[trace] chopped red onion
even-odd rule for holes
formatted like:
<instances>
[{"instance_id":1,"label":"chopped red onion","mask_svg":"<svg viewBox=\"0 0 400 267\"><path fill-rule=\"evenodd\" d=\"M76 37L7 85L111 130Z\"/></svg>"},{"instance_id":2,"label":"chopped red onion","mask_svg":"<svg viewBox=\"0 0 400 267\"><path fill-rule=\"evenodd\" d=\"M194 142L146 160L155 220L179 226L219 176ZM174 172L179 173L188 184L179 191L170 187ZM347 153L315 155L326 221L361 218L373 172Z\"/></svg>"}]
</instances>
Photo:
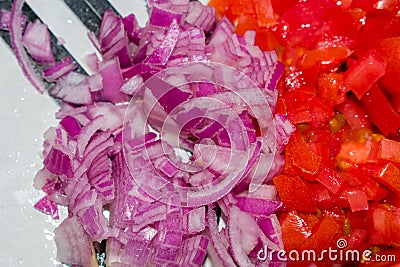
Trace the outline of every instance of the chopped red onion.
<instances>
[{"instance_id":1,"label":"chopped red onion","mask_svg":"<svg viewBox=\"0 0 400 267\"><path fill-rule=\"evenodd\" d=\"M61 77L66 75L73 71L73 70L77 68L76 64L73 60L71 56L67 56L53 66L44 70L42 76L43 74L43 78L49 82L53 82L60 78Z\"/></svg>"},{"instance_id":2,"label":"chopped red onion","mask_svg":"<svg viewBox=\"0 0 400 267\"><path fill-rule=\"evenodd\" d=\"M50 34L46 25L41 23L37 18L34 23L30 22L27 26L21 40L24 46L28 52L38 63L43 64L54 64L55 61L53 53L50 42Z\"/></svg>"},{"instance_id":3,"label":"chopped red onion","mask_svg":"<svg viewBox=\"0 0 400 267\"><path fill-rule=\"evenodd\" d=\"M34 207L57 218L57 205L68 206L69 216L56 231L56 242L59 249L58 259L69 265L91 266L94 256L90 242L106 240L106 263L111 266L202 266L208 250L217 266L254 266L258 263L253 252L265 243L274 250L282 247L281 235L277 218L273 213L281 206L275 187L267 184L281 170L284 161L281 153L294 129L285 116L272 114L276 107L278 92L275 87L283 67L274 51L264 52L254 45L256 31L247 31L244 37L234 34L234 26L225 16L217 23L214 8L186 0L149 0L150 18L146 27L140 28L133 14L122 19L110 10L104 13L98 36L88 34L101 56L101 62L95 53L87 58L94 74L90 76L73 72L76 66L70 56L55 64L51 51L47 27L39 22L29 24L23 38L20 27L22 1L16 1L11 15L13 43L22 68L37 89L42 88L30 65L26 52L21 43L21 37L27 50L37 62L45 66L44 79L55 83L49 94L61 100L61 109L56 115L61 124L45 133L44 153L44 167L35 179L35 185L47 194ZM220 209L228 227L218 232L217 218L214 209ZM103 215L104 210L110 213L109 218Z\"/></svg>"}]
</instances>

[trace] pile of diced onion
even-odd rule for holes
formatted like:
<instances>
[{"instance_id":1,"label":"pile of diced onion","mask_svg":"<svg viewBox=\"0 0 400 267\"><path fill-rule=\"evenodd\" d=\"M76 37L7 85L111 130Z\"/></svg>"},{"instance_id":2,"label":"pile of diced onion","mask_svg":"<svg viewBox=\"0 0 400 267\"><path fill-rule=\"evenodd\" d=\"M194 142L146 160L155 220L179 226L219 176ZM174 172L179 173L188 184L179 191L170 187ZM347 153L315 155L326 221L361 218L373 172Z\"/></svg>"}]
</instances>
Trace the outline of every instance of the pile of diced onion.
<instances>
[{"instance_id":1,"label":"pile of diced onion","mask_svg":"<svg viewBox=\"0 0 400 267\"><path fill-rule=\"evenodd\" d=\"M10 31L16 55L27 77L40 92L44 92L43 79L52 84L48 93L62 102L56 116L60 123L46 132L43 152L44 166L35 179L35 186L46 194L34 207L58 220L58 206L68 206L68 216L55 231L58 260L71 266L98 266L96 243L105 243L106 266L202 266L207 256L214 266L267 266L279 261L273 258L260 262L256 254L266 245L275 251L283 248L279 223L274 213L281 205L271 179L279 173L284 163L281 153L294 128L283 114L274 114L278 93L275 86L284 69L274 51L262 51L254 45L255 31L248 31L243 37L234 33L234 27L226 17L217 22L214 8L186 0L154 0L148 2L150 18L145 28L139 27L133 14L122 18L110 11L104 13L98 35L88 34L102 56L90 55L88 59L94 74L90 76L76 72L77 65L70 56L55 62L47 26L37 20L26 25L21 10L24 1L17 0L11 12L2 11L0 19L2 28ZM32 67L31 59L43 67L42 77L36 74Z\"/></svg>"}]
</instances>

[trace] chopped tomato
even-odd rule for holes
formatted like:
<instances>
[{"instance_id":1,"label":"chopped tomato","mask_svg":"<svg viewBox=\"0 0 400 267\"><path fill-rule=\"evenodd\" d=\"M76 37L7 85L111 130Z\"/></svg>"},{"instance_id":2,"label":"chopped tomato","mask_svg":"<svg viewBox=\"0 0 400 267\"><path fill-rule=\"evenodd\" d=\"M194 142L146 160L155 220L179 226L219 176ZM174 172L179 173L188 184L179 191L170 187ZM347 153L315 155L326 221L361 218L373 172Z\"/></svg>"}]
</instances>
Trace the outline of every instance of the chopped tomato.
<instances>
[{"instance_id":1,"label":"chopped tomato","mask_svg":"<svg viewBox=\"0 0 400 267\"><path fill-rule=\"evenodd\" d=\"M289 212L284 214L280 217L280 221L282 234L282 238L285 245L285 249L288 251L295 249L300 245L303 244L312 233L312 230L303 219L298 216L296 212Z\"/></svg>"},{"instance_id":2,"label":"chopped tomato","mask_svg":"<svg viewBox=\"0 0 400 267\"><path fill-rule=\"evenodd\" d=\"M303 68L308 68L311 66L318 65L322 73L328 72L332 69L337 67L352 53L349 49L341 47L328 47L326 48L322 48L305 52L301 59L300 58L300 63Z\"/></svg>"},{"instance_id":3,"label":"chopped tomato","mask_svg":"<svg viewBox=\"0 0 400 267\"><path fill-rule=\"evenodd\" d=\"M346 192L348 201L352 212L366 210L370 209L369 208L369 206L367 197L364 191L359 189L347 189Z\"/></svg>"},{"instance_id":4,"label":"chopped tomato","mask_svg":"<svg viewBox=\"0 0 400 267\"><path fill-rule=\"evenodd\" d=\"M390 133L396 133L400 127L400 115L395 111L386 97L379 88L378 86L373 86L366 95L362 98L361 102L363 107L365 111L368 115L371 121L381 130L384 135L388 135Z\"/></svg>"},{"instance_id":5,"label":"chopped tomato","mask_svg":"<svg viewBox=\"0 0 400 267\"><path fill-rule=\"evenodd\" d=\"M385 92L393 94L400 94L400 86L399 88L400 80L400 37L392 37L390 38L386 38L379 41L375 47L377 51L383 58L387 64L386 72L384 76L380 79L379 83L381 87Z\"/></svg>"},{"instance_id":6,"label":"chopped tomato","mask_svg":"<svg viewBox=\"0 0 400 267\"><path fill-rule=\"evenodd\" d=\"M272 27L276 23L277 17L274 13L274 12L271 1L269 0L253 0L255 7L255 12L257 16L258 22L258 26L261 27Z\"/></svg>"},{"instance_id":7,"label":"chopped tomato","mask_svg":"<svg viewBox=\"0 0 400 267\"><path fill-rule=\"evenodd\" d=\"M338 161L343 160L344 160L350 163L359 164L367 163L369 160L368 158L371 150L372 144L370 141L365 142L349 141L350 142L345 142L343 143L339 152L337 156Z\"/></svg>"},{"instance_id":8,"label":"chopped tomato","mask_svg":"<svg viewBox=\"0 0 400 267\"><path fill-rule=\"evenodd\" d=\"M324 214L324 215L317 225L313 228L314 235L313 236L314 239L317 243L320 249L323 249L329 246L329 245L335 236L339 231L340 227L339 225L333 217L329 214Z\"/></svg>"},{"instance_id":9,"label":"chopped tomato","mask_svg":"<svg viewBox=\"0 0 400 267\"><path fill-rule=\"evenodd\" d=\"M384 160L400 163L400 142L397 142L386 138L382 138L379 142L373 144L372 150L369 156L369 160L371 160L377 162L379 159Z\"/></svg>"},{"instance_id":10,"label":"chopped tomato","mask_svg":"<svg viewBox=\"0 0 400 267\"><path fill-rule=\"evenodd\" d=\"M345 100L345 96L343 92L339 89L342 87L343 81L343 74L339 73L326 73L328 74L323 74L319 76L318 80L317 93L318 96L331 106L336 106L336 105L341 103Z\"/></svg>"},{"instance_id":11,"label":"chopped tomato","mask_svg":"<svg viewBox=\"0 0 400 267\"><path fill-rule=\"evenodd\" d=\"M390 244L391 234L391 223L393 219L392 213L389 208L383 205L379 205L371 209L371 221L369 237L369 242L373 244Z\"/></svg>"},{"instance_id":12,"label":"chopped tomato","mask_svg":"<svg viewBox=\"0 0 400 267\"><path fill-rule=\"evenodd\" d=\"M337 106L336 107L337 110L342 113L345 117L347 122L352 129L369 128L371 128L370 122L365 112L356 100L352 98L347 98L344 102Z\"/></svg>"},{"instance_id":13,"label":"chopped tomato","mask_svg":"<svg viewBox=\"0 0 400 267\"><path fill-rule=\"evenodd\" d=\"M337 172L333 169L322 166L321 167L317 175L317 179L316 180L323 185L330 191L335 194L340 190L343 184L343 178L337 174Z\"/></svg>"},{"instance_id":14,"label":"chopped tomato","mask_svg":"<svg viewBox=\"0 0 400 267\"><path fill-rule=\"evenodd\" d=\"M276 112L287 116L297 129L284 149L285 165L282 173L272 180L285 207L278 212L285 250L296 249L300 251L311 249L318 251L336 246L335 241L344 237L348 243L347 248L362 251L373 248L374 252L384 255L395 254L400 259L400 138L400 15L400 5L398 0L286 0L210 0L221 17L225 13L234 23L239 34L251 29L256 31L256 44L265 50L276 49L279 58L286 66L284 75L277 84L279 95ZM313 262L290 262L289 266L331 266L333 262L317 261ZM366 266L397 266L393 263L369 262ZM339 262L344 266L359 266L363 263Z\"/></svg>"},{"instance_id":15,"label":"chopped tomato","mask_svg":"<svg viewBox=\"0 0 400 267\"><path fill-rule=\"evenodd\" d=\"M386 63L375 51L369 51L361 57L358 61L345 72L344 77L344 85L345 91L352 91L356 95L358 99L361 99L376 82L385 74Z\"/></svg>"},{"instance_id":16,"label":"chopped tomato","mask_svg":"<svg viewBox=\"0 0 400 267\"><path fill-rule=\"evenodd\" d=\"M400 170L396 166L391 163L388 163L381 166L379 166L374 174L374 178L380 183L384 184L385 185L395 192L400 196Z\"/></svg>"},{"instance_id":17,"label":"chopped tomato","mask_svg":"<svg viewBox=\"0 0 400 267\"><path fill-rule=\"evenodd\" d=\"M322 158L321 156L311 151L308 145L304 143L299 143L301 144L296 144L290 145L290 147L287 151L287 160L291 161L292 162L294 166L298 167L302 172L310 174L315 174L318 172Z\"/></svg>"},{"instance_id":18,"label":"chopped tomato","mask_svg":"<svg viewBox=\"0 0 400 267\"><path fill-rule=\"evenodd\" d=\"M312 200L311 195L309 189L299 176L294 176L280 175L273 179L274 184L276 187L284 205L288 208L294 210L312 212L317 210L315 205Z\"/></svg>"}]
</instances>

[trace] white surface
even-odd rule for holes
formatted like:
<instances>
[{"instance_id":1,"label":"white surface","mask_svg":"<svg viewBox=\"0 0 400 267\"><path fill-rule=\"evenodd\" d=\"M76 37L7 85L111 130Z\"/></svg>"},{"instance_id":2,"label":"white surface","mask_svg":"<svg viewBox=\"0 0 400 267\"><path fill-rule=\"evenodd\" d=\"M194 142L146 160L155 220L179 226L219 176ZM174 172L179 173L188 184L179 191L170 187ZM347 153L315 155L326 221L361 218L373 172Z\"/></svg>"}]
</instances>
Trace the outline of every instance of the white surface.
<instances>
[{"instance_id":1,"label":"white surface","mask_svg":"<svg viewBox=\"0 0 400 267\"><path fill-rule=\"evenodd\" d=\"M55 125L54 114L58 108L55 102L46 95L41 95L34 90L23 76L12 53L0 38L0 41L0 94L0 185L0 229L1 233L0 252L0 266L31 266L54 267L55 247L52 237L52 233L54 226L53 220L34 210L32 206L41 196L39 192L33 189L32 183L35 172L42 167L40 153L43 140L42 135L49 126Z\"/></svg>"},{"instance_id":2,"label":"white surface","mask_svg":"<svg viewBox=\"0 0 400 267\"><path fill-rule=\"evenodd\" d=\"M42 166L43 159L40 154L42 149L43 134L49 127L57 124L54 115L59 106L46 94L41 95L32 87L23 75L12 52L0 37L0 101L1 112L0 117L0 229L1 233L0 252L0 266L15 267L13 266L52 267L60 265L55 259L56 251L53 239L53 230L58 223L49 217L34 210L32 206L42 195L39 191L35 190L32 185L35 174ZM27 0L32 8L43 20L56 37L62 37L69 52L82 64L86 55L94 51L86 36L86 29L67 6L60 0ZM145 6L145 0L109 0L121 14L135 13L141 25L145 24L147 17ZM211 266L207 262L205 266Z\"/></svg>"}]
</instances>

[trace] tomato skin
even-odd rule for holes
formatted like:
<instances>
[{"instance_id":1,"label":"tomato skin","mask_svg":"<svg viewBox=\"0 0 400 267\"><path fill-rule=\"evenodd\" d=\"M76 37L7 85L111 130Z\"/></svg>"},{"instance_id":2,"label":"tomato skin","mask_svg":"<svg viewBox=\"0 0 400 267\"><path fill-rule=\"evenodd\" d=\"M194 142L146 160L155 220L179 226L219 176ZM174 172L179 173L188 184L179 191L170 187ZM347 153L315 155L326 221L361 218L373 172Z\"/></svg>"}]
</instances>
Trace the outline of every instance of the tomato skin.
<instances>
[{"instance_id":1,"label":"tomato skin","mask_svg":"<svg viewBox=\"0 0 400 267\"><path fill-rule=\"evenodd\" d=\"M340 90L342 86L343 82L343 74L339 73L326 73L328 74L323 74L319 76L317 86L317 95L322 99L329 105L333 107L345 101L345 96L344 92Z\"/></svg>"},{"instance_id":2,"label":"tomato skin","mask_svg":"<svg viewBox=\"0 0 400 267\"><path fill-rule=\"evenodd\" d=\"M298 216L297 212L289 212L282 214L279 218L282 234L282 238L285 245L285 250L289 251L295 249L300 245L304 243L311 234L311 230L307 223L302 218Z\"/></svg>"},{"instance_id":3,"label":"tomato skin","mask_svg":"<svg viewBox=\"0 0 400 267\"><path fill-rule=\"evenodd\" d=\"M369 91L361 100L362 106L372 122L381 130L384 135L388 135L390 133L396 133L400 127L400 115L395 111L386 97L382 92L379 87L375 85Z\"/></svg>"},{"instance_id":4,"label":"tomato skin","mask_svg":"<svg viewBox=\"0 0 400 267\"><path fill-rule=\"evenodd\" d=\"M352 189L350 188L346 190L347 199L348 201L352 212L367 210L369 209L369 206L367 197L364 191L359 189L354 188Z\"/></svg>"},{"instance_id":5,"label":"tomato skin","mask_svg":"<svg viewBox=\"0 0 400 267\"><path fill-rule=\"evenodd\" d=\"M325 0L310 0L308 1L300 1L298 2L284 13L278 20L276 25L275 30L279 39L280 43L286 46L289 45L293 46L298 45L311 50L315 48L318 41L324 33L330 29L323 27L326 21L332 13L332 10L338 10L339 8L333 1Z\"/></svg>"},{"instance_id":6,"label":"tomato skin","mask_svg":"<svg viewBox=\"0 0 400 267\"><path fill-rule=\"evenodd\" d=\"M261 27L268 27L266 28L272 27L276 23L277 17L274 13L274 11L272 5L271 0L253 0L253 2L255 6L255 12L257 16L258 20L258 26Z\"/></svg>"},{"instance_id":7,"label":"tomato skin","mask_svg":"<svg viewBox=\"0 0 400 267\"><path fill-rule=\"evenodd\" d=\"M337 233L339 232L340 228L339 224L336 221L330 214L324 214L324 215L317 225L313 228L313 237L316 242L318 246L321 250L328 247Z\"/></svg>"},{"instance_id":8,"label":"tomato skin","mask_svg":"<svg viewBox=\"0 0 400 267\"><path fill-rule=\"evenodd\" d=\"M317 173L319 169L322 160L321 156L311 151L307 143L299 143L298 144L294 144L290 146L287 150L287 159L291 161L294 166L298 167L302 172L298 174L306 173L312 175Z\"/></svg>"},{"instance_id":9,"label":"tomato skin","mask_svg":"<svg viewBox=\"0 0 400 267\"><path fill-rule=\"evenodd\" d=\"M301 178L296 176L279 175L272 180L277 189L279 193L281 199L283 203L286 207L294 210L310 212L314 212L317 210L315 205L312 200L310 192L308 188Z\"/></svg>"},{"instance_id":10,"label":"tomato skin","mask_svg":"<svg viewBox=\"0 0 400 267\"><path fill-rule=\"evenodd\" d=\"M373 152L372 151L368 159L377 162L381 159L382 160L390 161L396 163L400 163L400 142L397 142L386 138L382 138L379 142L374 143L372 148Z\"/></svg>"},{"instance_id":11,"label":"tomato skin","mask_svg":"<svg viewBox=\"0 0 400 267\"><path fill-rule=\"evenodd\" d=\"M322 100L311 93L303 92L299 90L286 91L283 97L287 108L288 117L292 122L296 124L298 123L309 122L311 129L317 129L327 124L329 120L334 114L333 109L323 102Z\"/></svg>"},{"instance_id":12,"label":"tomato skin","mask_svg":"<svg viewBox=\"0 0 400 267\"><path fill-rule=\"evenodd\" d=\"M329 209L333 208L332 200L330 195L327 189L323 186L319 184L311 184L310 187L312 197L314 202L319 209Z\"/></svg>"},{"instance_id":13,"label":"tomato skin","mask_svg":"<svg viewBox=\"0 0 400 267\"><path fill-rule=\"evenodd\" d=\"M300 64L302 68L308 68L315 65L319 66L319 72L322 73L328 72L332 69L337 67L351 54L351 50L343 47L328 47L326 48L322 48L305 52L300 60Z\"/></svg>"},{"instance_id":14,"label":"tomato skin","mask_svg":"<svg viewBox=\"0 0 400 267\"><path fill-rule=\"evenodd\" d=\"M370 231L369 238L369 242L372 244L385 244L389 245L390 243L391 228L390 224L393 219L391 212L388 208L382 205L377 206L372 208L370 215L370 222L371 222L369 227Z\"/></svg>"},{"instance_id":15,"label":"tomato skin","mask_svg":"<svg viewBox=\"0 0 400 267\"><path fill-rule=\"evenodd\" d=\"M344 85L345 91L352 91L356 95L358 99L362 98L374 84L376 82L385 74L386 62L375 51L371 50L365 54L353 65L345 72L344 77Z\"/></svg>"},{"instance_id":16,"label":"tomato skin","mask_svg":"<svg viewBox=\"0 0 400 267\"><path fill-rule=\"evenodd\" d=\"M321 166L317 175L317 179L316 180L321 184L325 186L328 190L334 194L338 193L342 187L344 182L343 178L341 176L340 177L336 171L330 168L324 167L326 166Z\"/></svg>"},{"instance_id":17,"label":"tomato skin","mask_svg":"<svg viewBox=\"0 0 400 267\"><path fill-rule=\"evenodd\" d=\"M347 122L351 128L357 130L355 129L365 128L370 129L371 125L369 119L366 114L357 100L350 97L349 98L337 106L336 105L336 110L337 110L345 116Z\"/></svg>"},{"instance_id":18,"label":"tomato skin","mask_svg":"<svg viewBox=\"0 0 400 267\"><path fill-rule=\"evenodd\" d=\"M393 37L389 38L385 38L377 42L377 43L374 47L379 54L383 57L387 64L386 73L379 81L380 88L386 92L392 94L400 94L400 90L399 86L400 82L400 37Z\"/></svg>"},{"instance_id":19,"label":"tomato skin","mask_svg":"<svg viewBox=\"0 0 400 267\"><path fill-rule=\"evenodd\" d=\"M207 4L212 6L216 8L216 13L220 19L223 15L230 6L234 3L235 3L235 0L209 0L211 1Z\"/></svg>"},{"instance_id":20,"label":"tomato skin","mask_svg":"<svg viewBox=\"0 0 400 267\"><path fill-rule=\"evenodd\" d=\"M299 0L288 0L284 1L280 0L271 0L271 2L274 12L280 15L284 14L285 12L295 5L298 1Z\"/></svg>"},{"instance_id":21,"label":"tomato skin","mask_svg":"<svg viewBox=\"0 0 400 267\"><path fill-rule=\"evenodd\" d=\"M400 196L400 169L395 166L395 165L391 163L387 163L387 164L378 165L375 172L373 176L377 182L381 183L388 187L393 191L399 196Z\"/></svg>"},{"instance_id":22,"label":"tomato skin","mask_svg":"<svg viewBox=\"0 0 400 267\"><path fill-rule=\"evenodd\" d=\"M366 195L368 200L377 200L377 201L381 200L387 196L388 194L387 190L383 189L377 182L370 178L369 178L367 182L363 187L363 191L364 191Z\"/></svg>"}]
</instances>

